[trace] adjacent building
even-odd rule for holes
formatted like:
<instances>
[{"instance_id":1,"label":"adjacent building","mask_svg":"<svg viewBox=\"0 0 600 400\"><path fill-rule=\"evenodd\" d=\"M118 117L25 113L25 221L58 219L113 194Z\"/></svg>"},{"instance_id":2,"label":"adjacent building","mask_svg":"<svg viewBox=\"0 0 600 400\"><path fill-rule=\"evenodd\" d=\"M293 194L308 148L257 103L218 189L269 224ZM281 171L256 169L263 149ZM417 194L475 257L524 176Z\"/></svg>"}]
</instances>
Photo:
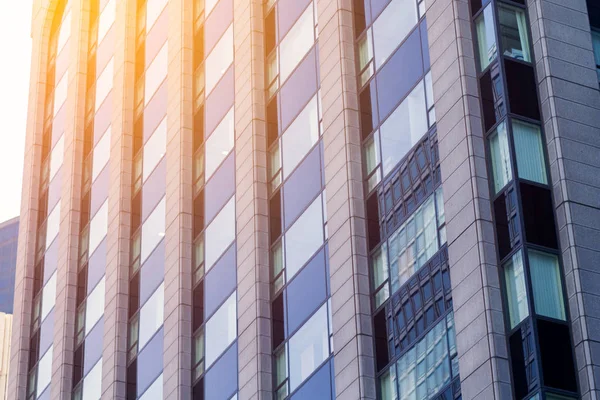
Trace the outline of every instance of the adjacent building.
<instances>
[{"instance_id":1,"label":"adjacent building","mask_svg":"<svg viewBox=\"0 0 600 400\"><path fill-rule=\"evenodd\" d=\"M8 314L13 314L13 304L15 280L15 272L17 261L17 249L19 229L19 218L17 217L0 224L0 312Z\"/></svg>"},{"instance_id":2,"label":"adjacent building","mask_svg":"<svg viewBox=\"0 0 600 400\"><path fill-rule=\"evenodd\" d=\"M600 8L589 0L411 0L35 0L32 26L33 52L10 373L8 393L14 399L159 399L424 400L493 399L544 400L597 399L600 395L600 123L600 34Z\"/></svg>"}]
</instances>

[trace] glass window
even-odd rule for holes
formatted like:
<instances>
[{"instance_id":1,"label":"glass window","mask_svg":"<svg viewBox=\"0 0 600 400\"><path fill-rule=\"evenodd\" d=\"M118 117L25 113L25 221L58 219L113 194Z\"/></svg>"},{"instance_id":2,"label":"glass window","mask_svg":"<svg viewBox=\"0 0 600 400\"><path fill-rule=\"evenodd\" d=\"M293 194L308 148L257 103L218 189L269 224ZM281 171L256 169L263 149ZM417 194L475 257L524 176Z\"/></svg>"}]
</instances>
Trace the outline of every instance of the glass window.
<instances>
[{"instance_id":1,"label":"glass window","mask_svg":"<svg viewBox=\"0 0 600 400\"><path fill-rule=\"evenodd\" d=\"M503 121L489 137L491 157L492 169L493 176L494 192L497 193L512 179L512 171L507 132L506 127L506 123Z\"/></svg>"},{"instance_id":2,"label":"glass window","mask_svg":"<svg viewBox=\"0 0 600 400\"><path fill-rule=\"evenodd\" d=\"M235 199L235 195L223 208L206 229L205 236L206 240L205 251L205 258L206 272L208 272L213 265L234 240L236 232Z\"/></svg>"},{"instance_id":3,"label":"glass window","mask_svg":"<svg viewBox=\"0 0 600 400\"><path fill-rule=\"evenodd\" d=\"M102 11L99 17L98 28L98 36L97 43L101 43L103 39L109 30L113 23L115 19L116 13L116 0L109 0ZM152 1L147 2L152 4Z\"/></svg>"},{"instance_id":4,"label":"glass window","mask_svg":"<svg viewBox=\"0 0 600 400\"><path fill-rule=\"evenodd\" d=\"M68 72L64 73L58 84L55 85L54 100L54 110L53 115L56 116L58 112L64 103L67 97L68 89Z\"/></svg>"},{"instance_id":5,"label":"glass window","mask_svg":"<svg viewBox=\"0 0 600 400\"><path fill-rule=\"evenodd\" d=\"M63 17L58 38L57 49L57 54L59 54L64 46L65 46L67 42L70 37L71 31L71 19L72 15L70 9Z\"/></svg>"},{"instance_id":6,"label":"glass window","mask_svg":"<svg viewBox=\"0 0 600 400\"><path fill-rule=\"evenodd\" d=\"M96 249L106 236L108 228L108 200L106 200L92 219L90 223L89 236L89 254L93 254Z\"/></svg>"},{"instance_id":7,"label":"glass window","mask_svg":"<svg viewBox=\"0 0 600 400\"><path fill-rule=\"evenodd\" d=\"M154 400L163 398L163 374L161 374L144 393L140 396L139 400Z\"/></svg>"},{"instance_id":8,"label":"glass window","mask_svg":"<svg viewBox=\"0 0 600 400\"><path fill-rule=\"evenodd\" d=\"M373 31L375 55L375 64L377 69L384 63L418 22L417 7L415 0L392 0L373 24Z\"/></svg>"},{"instance_id":9,"label":"glass window","mask_svg":"<svg viewBox=\"0 0 600 400\"><path fill-rule=\"evenodd\" d=\"M49 181L51 181L61 167L63 163L64 157L64 135L61 135L60 139L56 143L53 148L50 157L50 170Z\"/></svg>"},{"instance_id":10,"label":"glass window","mask_svg":"<svg viewBox=\"0 0 600 400\"><path fill-rule=\"evenodd\" d=\"M387 257L387 245L384 243L376 252L373 256L372 260L373 280L373 290L377 290L383 283L387 281L389 277ZM389 297L389 285L385 285L382 289L377 292L375 296L376 297L375 306L378 307Z\"/></svg>"},{"instance_id":11,"label":"glass window","mask_svg":"<svg viewBox=\"0 0 600 400\"><path fill-rule=\"evenodd\" d=\"M321 364L329 357L329 341L327 313L327 305L325 304L289 339L290 392L292 392Z\"/></svg>"},{"instance_id":12,"label":"glass window","mask_svg":"<svg viewBox=\"0 0 600 400\"><path fill-rule=\"evenodd\" d=\"M112 57L96 81L96 89L95 108L96 113L106 97L113 87L114 61Z\"/></svg>"},{"instance_id":13,"label":"glass window","mask_svg":"<svg viewBox=\"0 0 600 400\"><path fill-rule=\"evenodd\" d=\"M548 184L547 178L541 133L540 129L538 126L515 120L513 120L512 124L518 174L520 178L543 184Z\"/></svg>"},{"instance_id":14,"label":"glass window","mask_svg":"<svg viewBox=\"0 0 600 400\"><path fill-rule=\"evenodd\" d=\"M208 369L223 352L235 339L237 335L237 304L236 306L237 297L235 291L206 323L206 368Z\"/></svg>"},{"instance_id":15,"label":"glass window","mask_svg":"<svg viewBox=\"0 0 600 400\"><path fill-rule=\"evenodd\" d=\"M166 201L164 197L143 224L142 229L141 260L141 264L143 264L159 242L160 242L165 235L165 213Z\"/></svg>"},{"instance_id":16,"label":"glass window","mask_svg":"<svg viewBox=\"0 0 600 400\"><path fill-rule=\"evenodd\" d=\"M358 58L359 72L361 72L360 79L360 86L364 85L367 81L373 74L373 65L371 62L373 58L372 39L372 30L368 29L365 34L358 42Z\"/></svg>"},{"instance_id":17,"label":"glass window","mask_svg":"<svg viewBox=\"0 0 600 400\"><path fill-rule=\"evenodd\" d=\"M408 220L393 233L388 242L391 281L392 291L396 291L404 283L436 253L439 247L437 233L437 228L435 208L435 204L433 200L433 196L430 197Z\"/></svg>"},{"instance_id":18,"label":"glass window","mask_svg":"<svg viewBox=\"0 0 600 400\"><path fill-rule=\"evenodd\" d=\"M396 386L397 388L396 375L396 370L395 365L391 365L389 372L388 370L380 379L380 383L381 399L384 400L397 400Z\"/></svg>"},{"instance_id":19,"label":"glass window","mask_svg":"<svg viewBox=\"0 0 600 400\"><path fill-rule=\"evenodd\" d=\"M217 4L219 0L204 0L204 8L205 16L208 16L216 4Z\"/></svg>"},{"instance_id":20,"label":"glass window","mask_svg":"<svg viewBox=\"0 0 600 400\"><path fill-rule=\"evenodd\" d=\"M552 393L546 393L546 400L575 400L575 398L571 397L564 396ZM540 396L536 395L537 398L540 398L538 397Z\"/></svg>"},{"instance_id":21,"label":"glass window","mask_svg":"<svg viewBox=\"0 0 600 400\"><path fill-rule=\"evenodd\" d=\"M237 283L236 276L236 251L235 246L231 246L224 254L214 266L207 275L205 279L204 296L204 311L206 316L210 316L235 288Z\"/></svg>"},{"instance_id":22,"label":"glass window","mask_svg":"<svg viewBox=\"0 0 600 400\"><path fill-rule=\"evenodd\" d=\"M321 196L319 196L293 224L285 235L287 280L289 281L300 269L311 256L321 247L324 242L323 231L323 209Z\"/></svg>"},{"instance_id":23,"label":"glass window","mask_svg":"<svg viewBox=\"0 0 600 400\"><path fill-rule=\"evenodd\" d=\"M50 213L47 218L46 225L46 251L50 246L54 240L57 236L59 232L60 222L60 211L61 201L59 200L54 208Z\"/></svg>"},{"instance_id":24,"label":"glass window","mask_svg":"<svg viewBox=\"0 0 600 400\"><path fill-rule=\"evenodd\" d=\"M525 10L507 5L498 4L499 22L503 54L506 56L528 62L531 62L530 48Z\"/></svg>"},{"instance_id":25,"label":"glass window","mask_svg":"<svg viewBox=\"0 0 600 400\"><path fill-rule=\"evenodd\" d=\"M204 332L202 328L201 330L195 333L193 339L193 357L192 361L193 373L193 380L195 380L199 377L204 373L204 358L205 354L204 339Z\"/></svg>"},{"instance_id":26,"label":"glass window","mask_svg":"<svg viewBox=\"0 0 600 400\"><path fill-rule=\"evenodd\" d=\"M475 21L477 37L477 45L479 56L479 65L481 72L496 58L497 54L496 34L494 17L493 12L493 5L488 5L480 16Z\"/></svg>"},{"instance_id":27,"label":"glass window","mask_svg":"<svg viewBox=\"0 0 600 400\"><path fill-rule=\"evenodd\" d=\"M50 347L49 349L40 360L37 367L37 379L36 398L40 396L45 389L47 388L51 381L52 369L53 347Z\"/></svg>"},{"instance_id":28,"label":"glass window","mask_svg":"<svg viewBox=\"0 0 600 400\"><path fill-rule=\"evenodd\" d=\"M140 311L139 324L139 349L142 349L148 342L162 325L164 317L164 282L156 290L153 294L142 307Z\"/></svg>"},{"instance_id":29,"label":"glass window","mask_svg":"<svg viewBox=\"0 0 600 400\"><path fill-rule=\"evenodd\" d=\"M287 388L287 347L285 346L275 354L275 377L276 393L275 398L279 400L279 399L283 399L288 395Z\"/></svg>"},{"instance_id":30,"label":"glass window","mask_svg":"<svg viewBox=\"0 0 600 400\"><path fill-rule=\"evenodd\" d=\"M315 95L282 135L282 142L283 174L284 178L289 175L298 164L319 139L319 122L317 100Z\"/></svg>"},{"instance_id":31,"label":"glass window","mask_svg":"<svg viewBox=\"0 0 600 400\"><path fill-rule=\"evenodd\" d=\"M291 73L306 54L312 47L315 41L314 28L314 19L313 6L312 2L303 13L281 42L279 47L280 53L280 81L284 83Z\"/></svg>"},{"instance_id":32,"label":"glass window","mask_svg":"<svg viewBox=\"0 0 600 400\"><path fill-rule=\"evenodd\" d=\"M592 41L595 58L596 67L597 69L598 79L600 82L600 31L594 30L591 31L592 35Z\"/></svg>"},{"instance_id":33,"label":"glass window","mask_svg":"<svg viewBox=\"0 0 600 400\"><path fill-rule=\"evenodd\" d=\"M97 143L95 147L93 152L92 169L92 182L96 179L100 173L104 168L108 162L110 157L111 135L111 127L109 127L102 137Z\"/></svg>"},{"instance_id":34,"label":"glass window","mask_svg":"<svg viewBox=\"0 0 600 400\"><path fill-rule=\"evenodd\" d=\"M431 72L428 72L425 77L424 82L425 80L426 99L429 121L429 128L436 122L436 118L434 105L433 86Z\"/></svg>"},{"instance_id":35,"label":"glass window","mask_svg":"<svg viewBox=\"0 0 600 400\"><path fill-rule=\"evenodd\" d=\"M533 293L534 304L536 313L539 315L562 320L566 320L562 286L558 258L554 255L533 250L529 250L529 263Z\"/></svg>"},{"instance_id":36,"label":"glass window","mask_svg":"<svg viewBox=\"0 0 600 400\"><path fill-rule=\"evenodd\" d=\"M146 6L146 32L149 32L152 26L156 21L160 15L167 4L168 0L148 0Z\"/></svg>"},{"instance_id":37,"label":"glass window","mask_svg":"<svg viewBox=\"0 0 600 400\"><path fill-rule=\"evenodd\" d=\"M233 37L233 26L232 23L211 52L206 58L205 64L206 94L208 95L212 90L233 61L234 46Z\"/></svg>"},{"instance_id":38,"label":"glass window","mask_svg":"<svg viewBox=\"0 0 600 400\"><path fill-rule=\"evenodd\" d=\"M386 121L381 125L380 136L382 152L383 170L384 175L388 174L407 153L417 141L421 139L428 129L425 99L425 94L423 82L420 82L417 86L402 102L392 113Z\"/></svg>"},{"instance_id":39,"label":"glass window","mask_svg":"<svg viewBox=\"0 0 600 400\"><path fill-rule=\"evenodd\" d=\"M507 295L510 321L510 329L512 329L528 316L528 305L527 294L525 284L522 254L520 250L503 266L504 270L506 297Z\"/></svg>"},{"instance_id":40,"label":"glass window","mask_svg":"<svg viewBox=\"0 0 600 400\"><path fill-rule=\"evenodd\" d=\"M41 320L43 321L53 308L55 304L56 298L57 273L55 272L49 279L46 283L43 289L42 298L42 303Z\"/></svg>"},{"instance_id":41,"label":"glass window","mask_svg":"<svg viewBox=\"0 0 600 400\"><path fill-rule=\"evenodd\" d=\"M320 150L317 146L302 162L294 171L292 175L288 177L283 190L284 217L285 227L289 227L294 221L318 195L322 188L321 181L321 159L322 159Z\"/></svg>"},{"instance_id":42,"label":"glass window","mask_svg":"<svg viewBox=\"0 0 600 400\"><path fill-rule=\"evenodd\" d=\"M143 181L146 181L156 166L164 156L166 152L167 140L167 118L165 117L157 128L144 145L143 152Z\"/></svg>"},{"instance_id":43,"label":"glass window","mask_svg":"<svg viewBox=\"0 0 600 400\"><path fill-rule=\"evenodd\" d=\"M206 141L205 154L206 166L205 171L207 181L221 163L227 156L234 147L234 110L233 106L215 129L210 135Z\"/></svg>"},{"instance_id":44,"label":"glass window","mask_svg":"<svg viewBox=\"0 0 600 400\"><path fill-rule=\"evenodd\" d=\"M156 91L167 76L168 70L168 41L164 44L147 69L145 77L145 90L144 94L145 98L145 105L147 105Z\"/></svg>"},{"instance_id":45,"label":"glass window","mask_svg":"<svg viewBox=\"0 0 600 400\"><path fill-rule=\"evenodd\" d=\"M204 378L204 399L218 399L223 400L228 398L237 391L238 383L238 375L234 372L238 370L238 350L237 343L234 342L220 358L213 365L207 372Z\"/></svg>"},{"instance_id":46,"label":"glass window","mask_svg":"<svg viewBox=\"0 0 600 400\"><path fill-rule=\"evenodd\" d=\"M85 334L87 335L92 329L95 325L97 321L101 318L104 312L105 300L105 278L103 278L96 286L91 293L90 293L86 302L85 325Z\"/></svg>"},{"instance_id":47,"label":"glass window","mask_svg":"<svg viewBox=\"0 0 600 400\"><path fill-rule=\"evenodd\" d=\"M100 399L102 391L101 392L102 374L102 359L100 359L90 371L84 379L83 386L82 399L87 400Z\"/></svg>"}]
</instances>

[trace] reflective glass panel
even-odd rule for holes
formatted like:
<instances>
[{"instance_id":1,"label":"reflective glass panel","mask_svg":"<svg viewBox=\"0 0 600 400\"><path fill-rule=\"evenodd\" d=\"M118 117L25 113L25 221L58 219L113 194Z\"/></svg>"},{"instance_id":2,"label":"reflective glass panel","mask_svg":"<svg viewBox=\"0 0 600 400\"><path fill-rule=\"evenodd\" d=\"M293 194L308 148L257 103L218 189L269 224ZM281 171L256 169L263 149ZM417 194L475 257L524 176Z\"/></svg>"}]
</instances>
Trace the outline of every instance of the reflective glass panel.
<instances>
[{"instance_id":1,"label":"reflective glass panel","mask_svg":"<svg viewBox=\"0 0 600 400\"><path fill-rule=\"evenodd\" d=\"M64 135L61 135L60 139L56 143L53 148L50 157L50 168L49 181L53 181L52 180L61 167L63 163L64 157Z\"/></svg>"},{"instance_id":2,"label":"reflective glass panel","mask_svg":"<svg viewBox=\"0 0 600 400\"><path fill-rule=\"evenodd\" d=\"M36 397L39 397L45 389L49 385L51 380L52 370L53 347L50 347L49 349L40 360L37 367L37 380Z\"/></svg>"},{"instance_id":3,"label":"reflective glass panel","mask_svg":"<svg viewBox=\"0 0 600 400\"><path fill-rule=\"evenodd\" d=\"M234 111L233 106L223 119L218 125L206 141L205 153L206 165L205 171L207 181L221 163L227 156L234 146Z\"/></svg>"},{"instance_id":4,"label":"reflective glass panel","mask_svg":"<svg viewBox=\"0 0 600 400\"><path fill-rule=\"evenodd\" d=\"M96 113L106 97L113 87L114 61L112 57L96 81L96 89L95 108Z\"/></svg>"},{"instance_id":5,"label":"reflective glass panel","mask_svg":"<svg viewBox=\"0 0 600 400\"><path fill-rule=\"evenodd\" d=\"M142 307L140 311L139 324L140 322L139 335L139 349L142 349L148 342L162 325L164 317L164 284L161 284L154 293Z\"/></svg>"},{"instance_id":6,"label":"reflective glass panel","mask_svg":"<svg viewBox=\"0 0 600 400\"><path fill-rule=\"evenodd\" d=\"M93 290L90 294L86 302L85 334L87 335L95 325L97 321L101 318L104 312L105 302L105 278L103 278Z\"/></svg>"},{"instance_id":7,"label":"reflective glass panel","mask_svg":"<svg viewBox=\"0 0 600 400\"><path fill-rule=\"evenodd\" d=\"M58 234L59 233L60 219L60 211L61 201L59 200L55 207L50 213L47 218L46 227L46 244L45 248L48 249Z\"/></svg>"},{"instance_id":8,"label":"reflective glass panel","mask_svg":"<svg viewBox=\"0 0 600 400\"><path fill-rule=\"evenodd\" d=\"M112 25L115 19L116 13L116 0L109 0L106 4L101 13L99 17L98 28L98 35L97 44L101 43L103 39Z\"/></svg>"},{"instance_id":9,"label":"reflective glass panel","mask_svg":"<svg viewBox=\"0 0 600 400\"><path fill-rule=\"evenodd\" d=\"M388 58L409 33L416 25L418 21L417 6L415 0L392 0L373 24L373 31L375 54L375 60L376 68L379 68Z\"/></svg>"},{"instance_id":10,"label":"reflective glass panel","mask_svg":"<svg viewBox=\"0 0 600 400\"><path fill-rule=\"evenodd\" d=\"M510 328L512 329L528 316L528 305L527 294L525 286L525 282L522 255L521 251L518 251L504 266L504 270L506 297L507 296L510 321Z\"/></svg>"},{"instance_id":11,"label":"reflective glass panel","mask_svg":"<svg viewBox=\"0 0 600 400\"><path fill-rule=\"evenodd\" d=\"M315 145L319 138L319 124L317 98L315 95L283 134L282 140L283 148L283 171L284 177L289 175L311 148Z\"/></svg>"},{"instance_id":12,"label":"reflective glass panel","mask_svg":"<svg viewBox=\"0 0 600 400\"><path fill-rule=\"evenodd\" d=\"M108 225L108 200L106 200L92 219L90 223L89 236L89 254L93 254L96 249L105 237L107 235Z\"/></svg>"},{"instance_id":13,"label":"reflective glass panel","mask_svg":"<svg viewBox=\"0 0 600 400\"><path fill-rule=\"evenodd\" d=\"M206 229L205 233L206 241L205 263L207 272L233 241L235 237L235 195L223 208Z\"/></svg>"},{"instance_id":14,"label":"reflective glass panel","mask_svg":"<svg viewBox=\"0 0 600 400\"><path fill-rule=\"evenodd\" d=\"M61 77L59 83L55 85L54 100L54 110L53 115L56 116L58 112L64 103L67 97L68 87L68 72Z\"/></svg>"},{"instance_id":15,"label":"reflective glass panel","mask_svg":"<svg viewBox=\"0 0 600 400\"><path fill-rule=\"evenodd\" d=\"M206 94L208 95L212 90L233 61L234 44L233 41L233 23L230 26L210 53L206 58L205 65Z\"/></svg>"},{"instance_id":16,"label":"reflective glass panel","mask_svg":"<svg viewBox=\"0 0 600 400\"><path fill-rule=\"evenodd\" d=\"M110 157L111 133L111 128L109 127L107 131L103 135L96 145L93 152L92 167L92 181L96 181L95 180L104 168L108 162Z\"/></svg>"},{"instance_id":17,"label":"reflective glass panel","mask_svg":"<svg viewBox=\"0 0 600 400\"><path fill-rule=\"evenodd\" d=\"M153 25L162 12L169 0L148 0L146 4L146 32L150 31Z\"/></svg>"},{"instance_id":18,"label":"reflective glass panel","mask_svg":"<svg viewBox=\"0 0 600 400\"><path fill-rule=\"evenodd\" d=\"M163 374L161 374L144 393L140 396L140 400L155 400L163 398Z\"/></svg>"},{"instance_id":19,"label":"reflective glass panel","mask_svg":"<svg viewBox=\"0 0 600 400\"><path fill-rule=\"evenodd\" d=\"M512 169L511 165L506 123L503 121L489 137L490 145L493 180L495 193L498 193L512 178Z\"/></svg>"},{"instance_id":20,"label":"reflective glass panel","mask_svg":"<svg viewBox=\"0 0 600 400\"><path fill-rule=\"evenodd\" d=\"M285 81L294 69L306 54L312 47L315 39L314 30L314 18L312 2L303 13L280 43L280 76L281 82Z\"/></svg>"},{"instance_id":21,"label":"reflective glass panel","mask_svg":"<svg viewBox=\"0 0 600 400\"><path fill-rule=\"evenodd\" d=\"M543 184L548 184L547 178L542 138L539 126L515 120L513 120L512 126L517 165L518 174L520 178Z\"/></svg>"},{"instance_id":22,"label":"reflective glass panel","mask_svg":"<svg viewBox=\"0 0 600 400\"><path fill-rule=\"evenodd\" d=\"M529 250L529 263L535 310L538 315L544 316L561 320L566 320L564 301L559 265L557 256L547 253L537 251Z\"/></svg>"},{"instance_id":23,"label":"reflective glass panel","mask_svg":"<svg viewBox=\"0 0 600 400\"><path fill-rule=\"evenodd\" d=\"M206 323L206 367L209 368L213 363L235 339L237 335L237 310L236 306L237 298L235 291Z\"/></svg>"},{"instance_id":24,"label":"reflective glass panel","mask_svg":"<svg viewBox=\"0 0 600 400\"><path fill-rule=\"evenodd\" d=\"M142 229L141 261L141 264L143 264L159 242L165 235L165 213L166 201L164 197L154 210L143 224Z\"/></svg>"},{"instance_id":25,"label":"reflective glass panel","mask_svg":"<svg viewBox=\"0 0 600 400\"><path fill-rule=\"evenodd\" d=\"M168 68L168 42L165 43L147 69L145 77L145 105L147 105L158 88L167 76Z\"/></svg>"},{"instance_id":26,"label":"reflective glass panel","mask_svg":"<svg viewBox=\"0 0 600 400\"><path fill-rule=\"evenodd\" d=\"M96 364L90 371L86 377L84 378L82 400L93 400L100 399L101 395L102 369L102 359L96 363Z\"/></svg>"},{"instance_id":27,"label":"reflective glass panel","mask_svg":"<svg viewBox=\"0 0 600 400\"><path fill-rule=\"evenodd\" d=\"M55 304L56 298L56 292L57 274L56 271L46 283L43 289L42 298L42 303L41 320L43 321L45 318L53 308Z\"/></svg>"},{"instance_id":28,"label":"reflective glass panel","mask_svg":"<svg viewBox=\"0 0 600 400\"><path fill-rule=\"evenodd\" d=\"M498 6L499 22L503 53L506 56L528 62L531 62L530 46L529 41L528 27L526 17L524 10L499 3Z\"/></svg>"},{"instance_id":29,"label":"reflective glass panel","mask_svg":"<svg viewBox=\"0 0 600 400\"><path fill-rule=\"evenodd\" d=\"M218 2L220 0L204 0L204 10L205 16L208 16L214 7Z\"/></svg>"},{"instance_id":30,"label":"reflective glass panel","mask_svg":"<svg viewBox=\"0 0 600 400\"><path fill-rule=\"evenodd\" d=\"M479 63L480 71L485 70L490 63L496 58L497 54L496 34L494 17L493 12L493 5L488 5L480 16L476 20L475 22L477 38L477 48L479 55Z\"/></svg>"},{"instance_id":31,"label":"reflective glass panel","mask_svg":"<svg viewBox=\"0 0 600 400\"><path fill-rule=\"evenodd\" d=\"M167 139L167 119L166 116L145 144L143 150L143 182L149 177L156 166L166 153Z\"/></svg>"},{"instance_id":32,"label":"reflective glass panel","mask_svg":"<svg viewBox=\"0 0 600 400\"><path fill-rule=\"evenodd\" d=\"M70 37L71 31L71 19L72 15L70 9L63 17L60 29L57 46L57 54L59 54L67 42Z\"/></svg>"}]
</instances>

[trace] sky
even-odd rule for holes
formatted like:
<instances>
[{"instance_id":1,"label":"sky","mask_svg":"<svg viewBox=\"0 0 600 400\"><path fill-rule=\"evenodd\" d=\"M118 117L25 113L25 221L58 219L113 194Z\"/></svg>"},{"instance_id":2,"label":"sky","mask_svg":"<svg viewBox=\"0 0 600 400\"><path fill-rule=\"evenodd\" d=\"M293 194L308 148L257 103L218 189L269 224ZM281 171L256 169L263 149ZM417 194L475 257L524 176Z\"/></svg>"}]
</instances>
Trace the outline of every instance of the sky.
<instances>
[{"instance_id":1,"label":"sky","mask_svg":"<svg viewBox=\"0 0 600 400\"><path fill-rule=\"evenodd\" d=\"M31 52L31 40L30 33L32 4L31 0L0 0L0 53L2 60L0 64L0 188L0 223L15 216L19 215L22 182L24 150L26 126Z\"/></svg>"}]
</instances>

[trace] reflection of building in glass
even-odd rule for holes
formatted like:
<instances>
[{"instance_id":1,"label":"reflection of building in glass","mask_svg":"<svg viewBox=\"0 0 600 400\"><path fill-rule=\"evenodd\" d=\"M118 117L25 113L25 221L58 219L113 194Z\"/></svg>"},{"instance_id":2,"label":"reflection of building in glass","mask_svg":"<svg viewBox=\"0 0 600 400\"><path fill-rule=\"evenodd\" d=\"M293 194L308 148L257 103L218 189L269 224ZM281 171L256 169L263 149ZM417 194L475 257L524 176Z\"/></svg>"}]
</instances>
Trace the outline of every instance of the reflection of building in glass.
<instances>
[{"instance_id":1,"label":"reflection of building in glass","mask_svg":"<svg viewBox=\"0 0 600 400\"><path fill-rule=\"evenodd\" d=\"M18 217L0 224L0 312L11 314L13 313L13 305L15 285L15 272L17 261L17 249L19 229L19 219Z\"/></svg>"},{"instance_id":2,"label":"reflection of building in glass","mask_svg":"<svg viewBox=\"0 0 600 400\"><path fill-rule=\"evenodd\" d=\"M505 0L150 0L75 2L36 2L29 139L22 222L30 228L21 239L14 343L10 392L22 399L75 398L230 400L234 399L347 400L569 399L590 397L597 386L588 380L597 366L593 350L598 346L596 305L600 244L599 165L600 99L593 50L595 15L551 0Z\"/></svg>"}]
</instances>

